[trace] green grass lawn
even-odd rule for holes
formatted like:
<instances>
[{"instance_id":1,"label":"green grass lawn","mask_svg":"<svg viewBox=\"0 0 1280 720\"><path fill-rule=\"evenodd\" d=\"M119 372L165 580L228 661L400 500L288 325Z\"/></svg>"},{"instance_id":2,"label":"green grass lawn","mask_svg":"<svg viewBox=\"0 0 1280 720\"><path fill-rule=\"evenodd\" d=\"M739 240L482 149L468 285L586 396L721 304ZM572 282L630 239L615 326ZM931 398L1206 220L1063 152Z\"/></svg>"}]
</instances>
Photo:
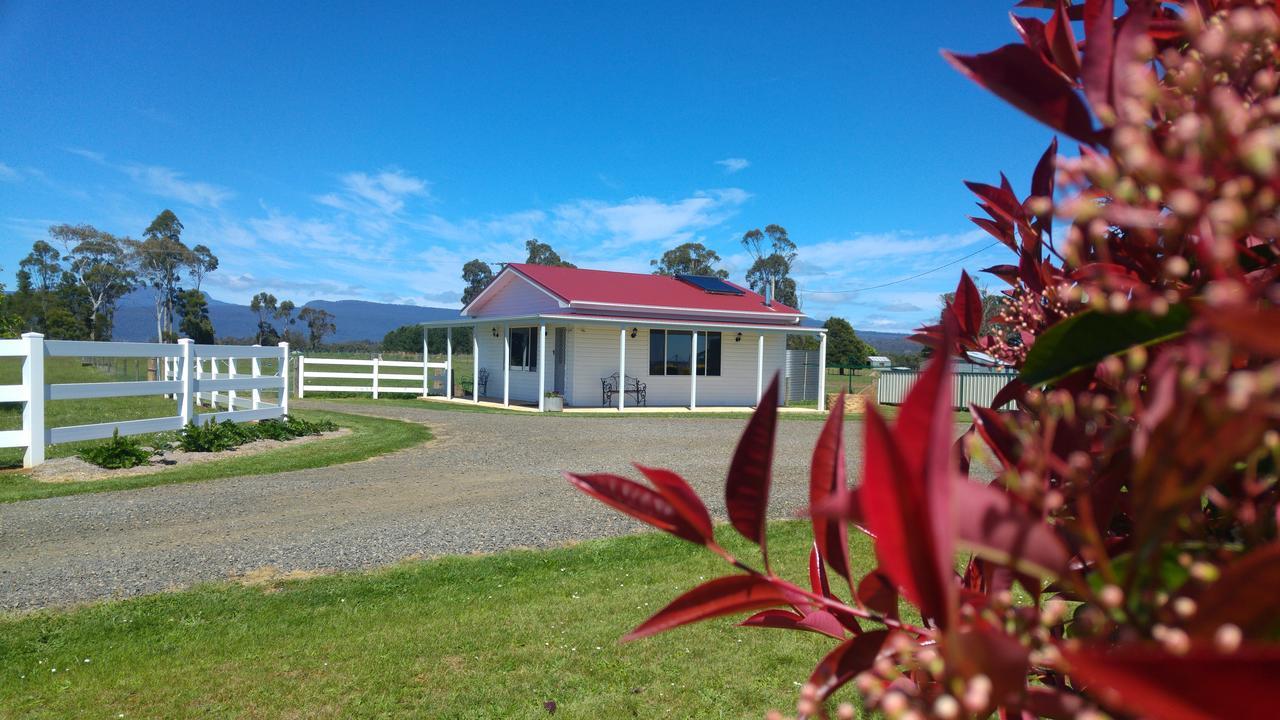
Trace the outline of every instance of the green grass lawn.
<instances>
[{"instance_id":1,"label":"green grass lawn","mask_svg":"<svg viewBox=\"0 0 1280 720\"><path fill-rule=\"evenodd\" d=\"M311 421L330 420L342 427L352 429L351 434L245 456L183 466L146 475L130 476L75 483L51 483L35 481L28 473L14 471L0 472L0 503L66 495L119 490L254 474L266 474L352 462L408 447L430 439L431 433L424 425L351 414L314 411L301 411L293 414Z\"/></svg>"},{"instance_id":2,"label":"green grass lawn","mask_svg":"<svg viewBox=\"0 0 1280 720\"><path fill-rule=\"evenodd\" d=\"M0 717L282 717L545 718L544 702L555 701L558 718L761 718L768 709L793 710L800 684L834 641L813 634L735 627L728 617L623 645L617 639L685 589L731 570L707 551L666 535L644 534L547 551L524 551L406 563L385 571L276 582L258 588L216 583L187 591L0 620ZM805 522L779 522L770 526L771 556L785 575L803 584L811 533ZM853 564L862 573L875 564L869 541L855 532ZM724 525L717 532L743 558L759 557ZM847 688L836 698L852 698Z\"/></svg>"}]
</instances>

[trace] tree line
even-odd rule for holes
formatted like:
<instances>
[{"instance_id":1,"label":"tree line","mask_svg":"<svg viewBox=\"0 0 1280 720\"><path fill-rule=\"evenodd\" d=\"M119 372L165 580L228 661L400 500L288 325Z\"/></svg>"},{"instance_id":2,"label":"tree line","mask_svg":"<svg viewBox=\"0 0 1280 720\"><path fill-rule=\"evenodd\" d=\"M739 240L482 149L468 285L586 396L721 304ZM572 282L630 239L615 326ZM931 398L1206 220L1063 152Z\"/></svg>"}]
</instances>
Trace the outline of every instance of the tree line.
<instances>
[{"instance_id":1,"label":"tree line","mask_svg":"<svg viewBox=\"0 0 1280 720\"><path fill-rule=\"evenodd\" d=\"M0 294L0 314L6 335L37 331L51 338L68 339L110 340L118 301L139 287L150 288L153 297L157 339L170 342L180 334L202 341L212 341L212 326L208 319L207 304L200 287L205 277L218 268L218 258L206 245L198 244L191 248L182 241L183 224L170 209L161 211L142 233L142 240L121 237L86 224L60 224L49 227L49 239L34 241L30 253L19 262L14 292Z\"/></svg>"},{"instance_id":2,"label":"tree line","mask_svg":"<svg viewBox=\"0 0 1280 720\"><path fill-rule=\"evenodd\" d=\"M0 286L0 336L13 337L24 332L39 332L50 338L78 340L111 340L119 300L133 291L143 287L151 291L155 322L155 340L170 343L183 336L203 344L213 344L216 338L207 300L201 288L204 279L219 267L219 259L206 244L187 245L182 238L184 226L175 213L165 208L144 228L140 239L118 236L86 224L60 224L49 227L48 240L35 240L29 254L20 261L13 293ZM305 308L294 317L295 304L288 301L277 303L273 295L259 293L250 309L260 314L256 342L270 345L282 339L314 347L335 330L334 317L324 310ZM266 320L266 315L283 322L280 330ZM308 332L304 335L292 329L299 322Z\"/></svg>"}]
</instances>

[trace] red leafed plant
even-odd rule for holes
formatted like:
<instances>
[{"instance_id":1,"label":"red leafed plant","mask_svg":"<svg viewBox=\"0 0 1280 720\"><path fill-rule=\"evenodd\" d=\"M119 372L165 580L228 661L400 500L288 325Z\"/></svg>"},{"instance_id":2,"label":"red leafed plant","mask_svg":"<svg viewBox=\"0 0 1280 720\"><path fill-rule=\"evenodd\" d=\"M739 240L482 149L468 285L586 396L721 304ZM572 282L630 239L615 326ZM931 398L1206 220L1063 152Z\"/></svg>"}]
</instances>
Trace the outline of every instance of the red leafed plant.
<instances>
[{"instance_id":1,"label":"red leafed plant","mask_svg":"<svg viewBox=\"0 0 1280 720\"><path fill-rule=\"evenodd\" d=\"M640 467L652 487L611 475L569 475L577 487L630 515L718 553L739 571L686 592L628 635L633 639L711 617L751 613L743 625L820 632L838 642L813 671L797 705L800 716L823 716L828 695L852 681L866 704L892 717L1273 717L1280 713L1280 512L1277 470L1280 465L1280 123L1280 20L1274 3L1251 0L1129 0L1118 17L1112 0L1023 0L1013 23L1022 41L978 56L944 55L961 73L1080 144L1077 158L1058 157L1056 140L1035 166L1029 195L1021 198L1003 175L997 185L970 183L984 215L973 220L1010 248L1017 261L986 270L1010 285L994 335L980 336L984 309L977 289L965 274L940 325L922 328L917 337L937 350L892 424L869 411L860 483L849 485L841 437L843 403L836 403L814 449L810 490L814 542L807 585L774 575L764 551L777 392L771 387L745 430L727 476L727 510L732 527L762 548L762 569L747 566L716 543L707 509L684 481L672 472ZM949 355L984 350L1020 370L992 405L1014 410L972 408L973 428L954 439ZM850 529L872 537L878 568L862 578L850 575ZM968 477L977 462L992 465L997 479L988 484ZM919 611L919 625L898 616L900 598Z\"/></svg>"}]
</instances>

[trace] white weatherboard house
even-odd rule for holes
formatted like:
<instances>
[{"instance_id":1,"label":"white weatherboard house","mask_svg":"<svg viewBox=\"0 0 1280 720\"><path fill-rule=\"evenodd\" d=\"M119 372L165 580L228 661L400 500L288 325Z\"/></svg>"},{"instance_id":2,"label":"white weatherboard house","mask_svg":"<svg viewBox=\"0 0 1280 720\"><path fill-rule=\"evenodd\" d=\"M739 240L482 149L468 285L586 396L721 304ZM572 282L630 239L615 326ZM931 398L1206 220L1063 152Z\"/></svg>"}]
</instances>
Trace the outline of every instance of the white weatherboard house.
<instances>
[{"instance_id":1,"label":"white weatherboard house","mask_svg":"<svg viewBox=\"0 0 1280 720\"><path fill-rule=\"evenodd\" d=\"M474 364L471 402L522 403L543 409L546 393L559 392L567 408L615 408L619 411L634 407L739 408L755 406L775 373L784 371L787 334L817 335L820 341L819 404L823 403L826 335L824 328L802 325L803 313L730 282L710 277L653 275L508 263L472 302L461 310L459 318L422 323L427 327L473 327ZM452 368L452 341L448 342L446 368ZM446 382L446 395L453 397L454 378Z\"/></svg>"}]
</instances>

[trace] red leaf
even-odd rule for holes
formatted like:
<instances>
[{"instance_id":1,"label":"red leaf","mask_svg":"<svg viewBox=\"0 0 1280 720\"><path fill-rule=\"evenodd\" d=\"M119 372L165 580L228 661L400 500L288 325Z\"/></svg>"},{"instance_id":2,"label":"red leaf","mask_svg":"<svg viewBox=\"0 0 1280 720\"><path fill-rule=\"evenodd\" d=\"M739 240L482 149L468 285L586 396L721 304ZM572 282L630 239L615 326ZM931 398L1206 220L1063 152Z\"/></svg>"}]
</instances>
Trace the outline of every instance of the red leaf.
<instances>
[{"instance_id":1,"label":"red leaf","mask_svg":"<svg viewBox=\"0 0 1280 720\"><path fill-rule=\"evenodd\" d=\"M757 627L796 630L800 630L799 624L804 618L803 614L791 610L777 609L768 609L759 612L742 621L738 626L749 627Z\"/></svg>"},{"instance_id":2,"label":"red leaf","mask_svg":"<svg viewBox=\"0 0 1280 720\"><path fill-rule=\"evenodd\" d=\"M696 587L678 597L623 638L624 642L652 635L687 624L716 617L790 604L794 598L763 577L756 575L732 575L710 581Z\"/></svg>"},{"instance_id":3,"label":"red leaf","mask_svg":"<svg viewBox=\"0 0 1280 720\"><path fill-rule=\"evenodd\" d=\"M844 396L842 392L840 398L831 410L815 446L812 459L809 498L811 507L818 507L830 503L843 503L849 492L847 485L847 470L843 444L844 416ZM848 530L844 517L815 514L812 519L813 533L817 552L836 573L847 579L851 576L848 565Z\"/></svg>"},{"instance_id":4,"label":"red leaf","mask_svg":"<svg viewBox=\"0 0 1280 720\"><path fill-rule=\"evenodd\" d=\"M973 417L974 425L979 434L995 454L997 459L1007 468L1015 468L1021 454L1021 444L1018 440L1009 430L1003 419L1002 414L996 410L975 405L970 405L970 411Z\"/></svg>"},{"instance_id":5,"label":"red leaf","mask_svg":"<svg viewBox=\"0 0 1280 720\"><path fill-rule=\"evenodd\" d=\"M856 636L840 644L820 661L809 678L809 682L817 688L817 702L821 703L836 690L872 666L888 635L887 630L877 630Z\"/></svg>"},{"instance_id":6,"label":"red leaf","mask_svg":"<svg viewBox=\"0 0 1280 720\"><path fill-rule=\"evenodd\" d=\"M653 490L631 480L612 474L595 474L583 475L565 472L565 477L580 490L608 505L657 528L697 544L705 544L711 537L684 519L669 500Z\"/></svg>"},{"instance_id":7,"label":"red leaf","mask_svg":"<svg viewBox=\"0 0 1280 720\"><path fill-rule=\"evenodd\" d=\"M1066 573L1071 554L1054 529L1024 506L1005 490L978 482L957 479L953 488L952 495L957 540L961 546L990 561L1039 578L1055 579Z\"/></svg>"},{"instance_id":8,"label":"red leaf","mask_svg":"<svg viewBox=\"0 0 1280 720\"><path fill-rule=\"evenodd\" d=\"M1250 352L1269 357L1280 357L1280 309L1274 308L1245 310L1233 309L1203 314L1210 326L1228 336L1230 340Z\"/></svg>"},{"instance_id":9,"label":"red leaf","mask_svg":"<svg viewBox=\"0 0 1280 720\"><path fill-rule=\"evenodd\" d=\"M1085 0L1083 13L1085 40L1081 68L1081 82L1085 96L1096 112L1111 104L1111 77L1114 42L1114 0Z\"/></svg>"},{"instance_id":10,"label":"red leaf","mask_svg":"<svg viewBox=\"0 0 1280 720\"><path fill-rule=\"evenodd\" d=\"M864 508L875 508L865 518L869 530L875 537L875 548L880 568L926 616L945 627L954 599L955 585L952 581L953 525L950 506L953 418L951 407L951 377L949 357L942 353L930 363L902 404L893 435L876 411L867 413L864 474L858 498Z\"/></svg>"},{"instance_id":11,"label":"red leaf","mask_svg":"<svg viewBox=\"0 0 1280 720\"><path fill-rule=\"evenodd\" d=\"M646 467L637 463L635 467L652 483L659 493L669 502L680 517L706 539L713 538L713 525L708 511L698 496L681 476L670 470Z\"/></svg>"},{"instance_id":12,"label":"red leaf","mask_svg":"<svg viewBox=\"0 0 1280 720\"><path fill-rule=\"evenodd\" d=\"M892 582L884 574L877 570L869 573L859 582L857 592L859 601L866 607L882 616L894 619L899 618L898 607L898 594Z\"/></svg>"},{"instance_id":13,"label":"red leaf","mask_svg":"<svg viewBox=\"0 0 1280 720\"><path fill-rule=\"evenodd\" d=\"M846 636L844 624L833 614L824 610L815 610L804 615L803 619L798 622L799 629L811 631L840 640L844 640Z\"/></svg>"},{"instance_id":14,"label":"red leaf","mask_svg":"<svg viewBox=\"0 0 1280 720\"><path fill-rule=\"evenodd\" d=\"M1011 225L986 218L972 217L968 218L981 228L1011 249L1017 250L1013 237L1013 230Z\"/></svg>"},{"instance_id":15,"label":"red leaf","mask_svg":"<svg viewBox=\"0 0 1280 720\"><path fill-rule=\"evenodd\" d=\"M799 630L806 633L816 633L842 641L845 637L845 629L850 627L826 610L814 610L804 614L790 610L763 610L738 623L745 628L775 628L779 630ZM856 622L851 630L856 633L859 629Z\"/></svg>"},{"instance_id":16,"label":"red leaf","mask_svg":"<svg viewBox=\"0 0 1280 720\"><path fill-rule=\"evenodd\" d=\"M1080 61L1077 49L1077 43L1065 5L1063 0L1058 0L1053 15L1045 28L1045 40L1049 49L1049 54L1056 66L1065 74L1068 79L1075 79L1080 71Z\"/></svg>"},{"instance_id":17,"label":"red leaf","mask_svg":"<svg viewBox=\"0 0 1280 720\"><path fill-rule=\"evenodd\" d=\"M1096 144L1099 139L1088 110L1069 82L1045 63L1039 55L1023 44L1010 44L989 53L966 56L943 51L943 56L965 75L1034 118L1059 131L1088 144Z\"/></svg>"},{"instance_id":18,"label":"red leaf","mask_svg":"<svg viewBox=\"0 0 1280 720\"><path fill-rule=\"evenodd\" d=\"M832 597L831 591L823 563L823 559L817 544L816 540L810 552L809 563L809 571L811 590L816 594L826 597Z\"/></svg>"},{"instance_id":19,"label":"red leaf","mask_svg":"<svg viewBox=\"0 0 1280 720\"><path fill-rule=\"evenodd\" d=\"M958 322L961 335L967 338L975 338L980 332L984 315L984 309L980 293L966 271L962 270L961 278L955 292L955 297L950 307Z\"/></svg>"},{"instance_id":20,"label":"red leaf","mask_svg":"<svg viewBox=\"0 0 1280 720\"><path fill-rule=\"evenodd\" d=\"M766 536L767 510L777 415L778 376L776 373L758 406L750 419L740 439L732 459L726 483L726 505L731 523L743 536L761 546L767 561Z\"/></svg>"},{"instance_id":21,"label":"red leaf","mask_svg":"<svg viewBox=\"0 0 1280 720\"><path fill-rule=\"evenodd\" d=\"M1009 381L996 395L991 404L992 408L1001 408L1009 403L1020 399L1029 391L1030 387L1015 377Z\"/></svg>"},{"instance_id":22,"label":"red leaf","mask_svg":"<svg viewBox=\"0 0 1280 720\"><path fill-rule=\"evenodd\" d=\"M1058 144L1055 136L1038 162L1033 174L1031 185L1031 195L1053 199L1055 184L1055 166Z\"/></svg>"},{"instance_id":23,"label":"red leaf","mask_svg":"<svg viewBox=\"0 0 1280 720\"><path fill-rule=\"evenodd\" d=\"M945 635L941 640L943 653L953 671L966 678L982 673L991 679L995 704L1005 704L1021 696L1027 685L1029 650L1016 638L1007 634L999 628L983 622L977 622Z\"/></svg>"},{"instance_id":24,"label":"red leaf","mask_svg":"<svg viewBox=\"0 0 1280 720\"><path fill-rule=\"evenodd\" d=\"M1167 720L1205 720L1211 718L1274 718L1280 703L1280 647L1246 645L1231 654L1220 653L1207 646L1196 645L1184 655L1173 655L1157 647L1130 645L1114 649L1099 647L1072 649L1069 645L1061 648L1076 687L1085 686L1086 693L1107 705L1143 717L1158 717Z\"/></svg>"},{"instance_id":25,"label":"red leaf","mask_svg":"<svg viewBox=\"0 0 1280 720\"><path fill-rule=\"evenodd\" d=\"M985 202L979 204L1002 223L1007 223L1010 227L1021 220L1023 215L1023 209L1015 194L1009 189L971 181L965 181L964 185Z\"/></svg>"},{"instance_id":26,"label":"red leaf","mask_svg":"<svg viewBox=\"0 0 1280 720\"><path fill-rule=\"evenodd\" d=\"M789 610L772 609L759 612L738 624L747 627L759 627L813 632L842 640L846 637L842 624L830 613L821 610L803 614Z\"/></svg>"},{"instance_id":27,"label":"red leaf","mask_svg":"<svg viewBox=\"0 0 1280 720\"><path fill-rule=\"evenodd\" d=\"M1223 624L1230 623L1239 626L1246 636L1271 636L1280 625L1276 610L1277 598L1280 598L1280 542L1272 542L1237 559L1224 569L1219 579L1207 587L1197 600L1197 611L1186 629L1194 634L1210 635Z\"/></svg>"},{"instance_id":28,"label":"red leaf","mask_svg":"<svg viewBox=\"0 0 1280 720\"><path fill-rule=\"evenodd\" d=\"M1012 286L1017 284L1019 271L1018 266L1007 264L1001 264L982 269L982 272L994 275Z\"/></svg>"}]
</instances>

